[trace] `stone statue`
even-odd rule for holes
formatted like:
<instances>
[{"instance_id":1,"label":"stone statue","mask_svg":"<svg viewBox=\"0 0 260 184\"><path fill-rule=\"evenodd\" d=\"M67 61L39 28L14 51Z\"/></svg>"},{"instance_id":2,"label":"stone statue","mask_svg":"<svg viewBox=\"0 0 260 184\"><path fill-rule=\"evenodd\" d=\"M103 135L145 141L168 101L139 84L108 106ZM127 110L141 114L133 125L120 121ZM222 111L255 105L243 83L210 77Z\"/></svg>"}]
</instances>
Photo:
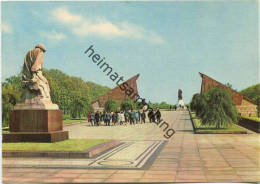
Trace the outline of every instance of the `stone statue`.
<instances>
[{"instance_id":1,"label":"stone statue","mask_svg":"<svg viewBox=\"0 0 260 184\"><path fill-rule=\"evenodd\" d=\"M39 44L35 46L35 49L28 51L25 57L24 62L22 73L23 91L22 98L23 104L17 104L14 109L28 109L26 108L33 109L58 109L57 105L52 103L50 95L50 89L49 84L47 80L43 75L42 72L43 56L46 51L46 49L44 45L43 44Z\"/></svg>"},{"instance_id":2,"label":"stone statue","mask_svg":"<svg viewBox=\"0 0 260 184\"><path fill-rule=\"evenodd\" d=\"M178 91L178 100L182 100L182 90L180 88Z\"/></svg>"}]
</instances>

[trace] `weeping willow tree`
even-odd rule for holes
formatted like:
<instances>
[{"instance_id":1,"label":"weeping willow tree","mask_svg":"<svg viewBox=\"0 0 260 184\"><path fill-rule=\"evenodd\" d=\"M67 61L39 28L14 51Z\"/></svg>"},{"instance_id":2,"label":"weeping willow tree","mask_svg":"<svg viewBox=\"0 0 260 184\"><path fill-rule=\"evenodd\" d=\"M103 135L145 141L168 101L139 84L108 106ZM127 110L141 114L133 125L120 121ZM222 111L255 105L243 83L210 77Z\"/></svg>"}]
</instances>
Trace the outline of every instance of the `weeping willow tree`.
<instances>
[{"instance_id":1,"label":"weeping willow tree","mask_svg":"<svg viewBox=\"0 0 260 184\"><path fill-rule=\"evenodd\" d=\"M81 96L78 92L74 92L73 95L71 106L71 112L72 118L76 118L87 117L88 113L94 111L93 107L91 106L87 97Z\"/></svg>"},{"instance_id":2,"label":"weeping willow tree","mask_svg":"<svg viewBox=\"0 0 260 184\"><path fill-rule=\"evenodd\" d=\"M238 120L238 114L230 93L230 92L222 88L217 87L209 89L209 90L203 94L202 98L204 98L206 105L203 106L200 115L201 120L201 124L218 128L224 128L229 127L232 123L236 123Z\"/></svg>"},{"instance_id":3,"label":"weeping willow tree","mask_svg":"<svg viewBox=\"0 0 260 184\"><path fill-rule=\"evenodd\" d=\"M192 100L190 104L190 107L193 112L194 110L197 116L201 116L202 113L203 115L204 110L206 110L207 103L206 101L205 94L201 94L197 93L193 95Z\"/></svg>"},{"instance_id":4,"label":"weeping willow tree","mask_svg":"<svg viewBox=\"0 0 260 184\"><path fill-rule=\"evenodd\" d=\"M123 100L120 105L120 109L123 111L127 111L131 110L135 108L135 105L131 99L127 98Z\"/></svg>"},{"instance_id":5,"label":"weeping willow tree","mask_svg":"<svg viewBox=\"0 0 260 184\"><path fill-rule=\"evenodd\" d=\"M109 99L105 102L104 107L105 111L108 112L116 112L118 108L116 101L112 100L113 99Z\"/></svg>"}]
</instances>

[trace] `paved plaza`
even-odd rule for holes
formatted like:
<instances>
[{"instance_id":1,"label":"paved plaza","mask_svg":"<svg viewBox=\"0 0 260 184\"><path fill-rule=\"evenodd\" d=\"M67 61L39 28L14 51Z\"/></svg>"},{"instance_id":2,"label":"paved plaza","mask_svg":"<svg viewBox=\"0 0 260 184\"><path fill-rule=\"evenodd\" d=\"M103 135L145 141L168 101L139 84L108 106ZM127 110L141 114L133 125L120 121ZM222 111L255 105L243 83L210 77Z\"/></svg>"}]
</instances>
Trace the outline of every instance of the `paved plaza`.
<instances>
[{"instance_id":1,"label":"paved plaza","mask_svg":"<svg viewBox=\"0 0 260 184\"><path fill-rule=\"evenodd\" d=\"M106 152L93 159L30 158L3 158L3 182L64 182L68 183L75 182L105 182L109 183L114 182L253 182L260 181L260 135L255 133L247 134L193 134L192 127L188 112L179 111L175 112L162 111L162 118L177 132L169 140L164 137L165 132L158 125L149 123L134 125L104 127L106 126L92 127L87 123L83 123L64 127L64 129L69 131L70 138L95 138L118 139L123 143L117 147Z\"/></svg>"}]
</instances>

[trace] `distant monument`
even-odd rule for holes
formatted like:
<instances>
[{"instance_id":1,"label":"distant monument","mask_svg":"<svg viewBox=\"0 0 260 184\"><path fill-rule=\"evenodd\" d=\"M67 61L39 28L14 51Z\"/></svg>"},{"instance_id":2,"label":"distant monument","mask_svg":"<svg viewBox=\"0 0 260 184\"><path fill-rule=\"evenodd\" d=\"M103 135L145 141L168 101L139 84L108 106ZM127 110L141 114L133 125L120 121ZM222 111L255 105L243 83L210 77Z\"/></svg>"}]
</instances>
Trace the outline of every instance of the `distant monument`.
<instances>
[{"instance_id":1,"label":"distant monument","mask_svg":"<svg viewBox=\"0 0 260 184\"><path fill-rule=\"evenodd\" d=\"M180 88L178 91L178 100L182 100L182 90Z\"/></svg>"},{"instance_id":2,"label":"distant monument","mask_svg":"<svg viewBox=\"0 0 260 184\"><path fill-rule=\"evenodd\" d=\"M46 51L45 45L41 44L35 45L35 49L28 51L25 57L24 62L22 73L23 90L22 99L22 103L14 105L14 110L10 112L10 133L3 134L3 142L54 142L63 140L68 139L68 131L62 131L62 111L59 109L57 104L53 104L51 100L49 83L42 73L43 56Z\"/></svg>"},{"instance_id":3,"label":"distant monument","mask_svg":"<svg viewBox=\"0 0 260 184\"><path fill-rule=\"evenodd\" d=\"M178 91L178 101L177 108L180 109L184 109L185 107L185 106L182 95L182 91L180 88Z\"/></svg>"}]
</instances>

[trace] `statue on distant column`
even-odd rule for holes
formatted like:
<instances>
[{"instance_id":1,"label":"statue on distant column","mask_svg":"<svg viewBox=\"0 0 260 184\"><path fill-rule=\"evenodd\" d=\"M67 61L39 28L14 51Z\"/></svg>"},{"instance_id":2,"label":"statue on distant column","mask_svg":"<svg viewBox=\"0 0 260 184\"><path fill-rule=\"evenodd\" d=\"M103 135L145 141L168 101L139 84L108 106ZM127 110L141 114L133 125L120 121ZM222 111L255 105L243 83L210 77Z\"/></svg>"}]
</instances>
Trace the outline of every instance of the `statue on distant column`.
<instances>
[{"instance_id":1,"label":"statue on distant column","mask_svg":"<svg viewBox=\"0 0 260 184\"><path fill-rule=\"evenodd\" d=\"M180 88L178 91L178 100L182 100L182 90Z\"/></svg>"},{"instance_id":2,"label":"statue on distant column","mask_svg":"<svg viewBox=\"0 0 260 184\"><path fill-rule=\"evenodd\" d=\"M178 91L178 105L177 103L178 108L185 109L186 108L183 100L182 91L180 88Z\"/></svg>"},{"instance_id":3,"label":"statue on distant column","mask_svg":"<svg viewBox=\"0 0 260 184\"><path fill-rule=\"evenodd\" d=\"M22 73L23 90L22 99L24 102L24 104L18 104L16 108L16 109L20 107L28 107L28 105L34 105L34 107L42 109L58 109L57 105L52 103L50 95L50 89L49 84L47 80L43 75L42 72L43 56L46 51L46 49L44 45L43 44L39 44L35 46L35 49L28 51L25 57L24 62Z\"/></svg>"}]
</instances>

